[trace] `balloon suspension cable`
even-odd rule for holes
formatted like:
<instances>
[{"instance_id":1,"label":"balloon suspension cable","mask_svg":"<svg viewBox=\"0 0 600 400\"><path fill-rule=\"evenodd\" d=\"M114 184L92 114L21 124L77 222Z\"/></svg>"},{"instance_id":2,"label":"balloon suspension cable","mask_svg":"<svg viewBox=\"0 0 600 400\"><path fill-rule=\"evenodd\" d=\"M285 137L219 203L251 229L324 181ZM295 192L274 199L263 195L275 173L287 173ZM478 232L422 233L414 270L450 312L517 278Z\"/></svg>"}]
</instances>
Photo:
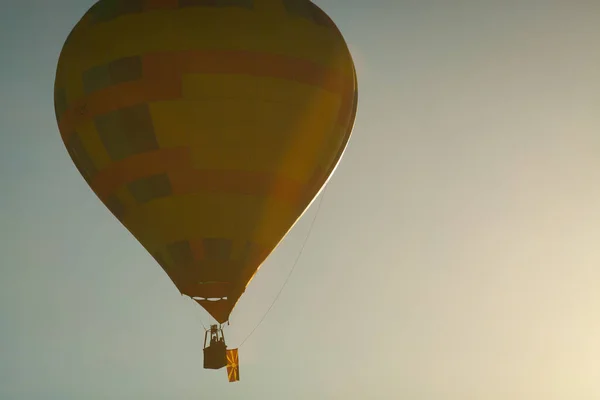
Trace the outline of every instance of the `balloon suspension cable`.
<instances>
[{"instance_id":1,"label":"balloon suspension cable","mask_svg":"<svg viewBox=\"0 0 600 400\"><path fill-rule=\"evenodd\" d=\"M199 314L198 318L202 326L205 331L207 330L207 328L205 324L203 322L201 314ZM191 297L190 298L191 300L195 300Z\"/></svg>"},{"instance_id":2,"label":"balloon suspension cable","mask_svg":"<svg viewBox=\"0 0 600 400\"><path fill-rule=\"evenodd\" d=\"M317 208L312 220L307 234L302 244L299 252L283 284L270 305L257 324L240 344L237 348L241 348L243 345L252 335L262 323L271 310L283 291L287 284L292 274L300 259L309 238L318 215L321 207L327 186L323 190L318 203Z\"/></svg>"},{"instance_id":3,"label":"balloon suspension cable","mask_svg":"<svg viewBox=\"0 0 600 400\"><path fill-rule=\"evenodd\" d=\"M207 329L204 323L203 322L202 318L201 317L200 315L199 318L200 322L203 327L203 328L206 332Z\"/></svg>"}]
</instances>

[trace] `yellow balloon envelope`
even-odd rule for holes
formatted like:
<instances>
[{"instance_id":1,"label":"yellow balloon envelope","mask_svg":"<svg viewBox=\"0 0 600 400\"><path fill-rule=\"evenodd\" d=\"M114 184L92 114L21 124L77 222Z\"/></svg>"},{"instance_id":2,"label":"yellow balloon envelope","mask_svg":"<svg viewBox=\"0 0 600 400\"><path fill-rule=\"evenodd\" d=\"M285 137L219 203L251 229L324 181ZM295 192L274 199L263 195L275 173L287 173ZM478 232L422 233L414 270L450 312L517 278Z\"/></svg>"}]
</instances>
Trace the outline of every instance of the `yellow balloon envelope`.
<instances>
[{"instance_id":1,"label":"yellow balloon envelope","mask_svg":"<svg viewBox=\"0 0 600 400\"><path fill-rule=\"evenodd\" d=\"M195 299L220 323L227 321L234 306L259 267L310 204L335 169L350 136L357 108L357 85L353 61L342 35L325 13L308 0L100 0L83 16L66 40L57 67L55 87L55 109L61 136L76 167L103 203L159 263L181 293Z\"/></svg>"}]
</instances>

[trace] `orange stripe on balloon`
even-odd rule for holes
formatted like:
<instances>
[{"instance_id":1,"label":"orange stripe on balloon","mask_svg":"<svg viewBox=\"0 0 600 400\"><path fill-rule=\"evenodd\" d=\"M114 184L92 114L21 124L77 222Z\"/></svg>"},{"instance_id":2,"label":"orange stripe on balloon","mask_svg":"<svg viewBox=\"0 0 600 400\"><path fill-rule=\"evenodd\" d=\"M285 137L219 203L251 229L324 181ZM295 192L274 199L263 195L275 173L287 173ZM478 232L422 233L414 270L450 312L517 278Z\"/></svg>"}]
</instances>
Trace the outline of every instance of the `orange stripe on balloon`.
<instances>
[{"instance_id":1,"label":"orange stripe on balloon","mask_svg":"<svg viewBox=\"0 0 600 400\"><path fill-rule=\"evenodd\" d=\"M242 171L210 170L195 170L191 168L184 169L173 169L168 173L174 195L182 195L200 191L205 191L221 193L232 193L246 195L266 196L279 199L289 203L296 203L301 197L304 189L304 185L289 179L277 177L266 173Z\"/></svg>"},{"instance_id":2,"label":"orange stripe on balloon","mask_svg":"<svg viewBox=\"0 0 600 400\"><path fill-rule=\"evenodd\" d=\"M285 202L296 204L301 200L306 186L299 182L265 173L242 171L225 171L221 170L207 171L193 169L188 150L184 148L164 149L136 155L114 163L97 173L92 180L91 186L101 199L106 199L124 186L139 179L166 172L170 179L173 195L183 195L201 191L208 192L241 194L272 197Z\"/></svg>"},{"instance_id":3,"label":"orange stripe on balloon","mask_svg":"<svg viewBox=\"0 0 600 400\"><path fill-rule=\"evenodd\" d=\"M98 196L102 199L108 198L123 186L139 179L166 172L170 170L175 170L183 168L191 164L189 152L186 148L175 148L173 149L163 149L146 153L131 156L123 160L114 163L97 173L92 180L91 186Z\"/></svg>"},{"instance_id":4,"label":"orange stripe on balloon","mask_svg":"<svg viewBox=\"0 0 600 400\"><path fill-rule=\"evenodd\" d=\"M198 73L213 74L245 74L253 76L270 77L294 81L318 87L347 96L354 95L346 92L348 87L353 87L350 79L330 69L306 60L281 55L246 51L206 50L208 51L186 51L150 53L143 56L143 80L122 83L102 89L70 104L68 110L60 117L59 128L63 139L67 141L78 123L109 112L147 102L170 100L182 97L182 78L184 74Z\"/></svg>"},{"instance_id":5,"label":"orange stripe on balloon","mask_svg":"<svg viewBox=\"0 0 600 400\"><path fill-rule=\"evenodd\" d=\"M191 250L194 260L201 260L204 258L205 254L204 248L203 241L202 239L195 239L189 241L190 246Z\"/></svg>"},{"instance_id":6,"label":"orange stripe on balloon","mask_svg":"<svg viewBox=\"0 0 600 400\"><path fill-rule=\"evenodd\" d=\"M345 85L352 83L333 70L306 60L275 54L263 53L239 50L240 51L220 50L209 50L207 51L190 51L174 53L164 53L163 57L175 60L179 63L182 73L246 74L254 76L278 78L294 81L320 87L327 90L338 93L342 92Z\"/></svg>"},{"instance_id":7,"label":"orange stripe on balloon","mask_svg":"<svg viewBox=\"0 0 600 400\"><path fill-rule=\"evenodd\" d=\"M165 79L169 76L162 76L155 78L148 76L141 80L123 83L105 88L91 94L72 104L60 120L59 129L65 143L75 131L75 126L82 121L88 120L100 115L146 102L175 99L182 97L182 85L180 77L170 76L174 79Z\"/></svg>"}]
</instances>

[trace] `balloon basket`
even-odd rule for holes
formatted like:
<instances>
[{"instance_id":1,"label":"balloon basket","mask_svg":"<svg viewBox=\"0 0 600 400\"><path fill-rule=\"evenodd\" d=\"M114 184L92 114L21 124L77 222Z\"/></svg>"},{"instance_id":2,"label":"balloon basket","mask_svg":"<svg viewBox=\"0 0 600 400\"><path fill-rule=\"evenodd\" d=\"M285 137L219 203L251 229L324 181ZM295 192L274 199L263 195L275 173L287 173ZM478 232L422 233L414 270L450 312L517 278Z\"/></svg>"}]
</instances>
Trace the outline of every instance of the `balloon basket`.
<instances>
[{"instance_id":1,"label":"balloon basket","mask_svg":"<svg viewBox=\"0 0 600 400\"><path fill-rule=\"evenodd\" d=\"M220 369L227 366L227 351L222 328L217 325L211 325L210 329L205 331L204 350L204 369Z\"/></svg>"}]
</instances>

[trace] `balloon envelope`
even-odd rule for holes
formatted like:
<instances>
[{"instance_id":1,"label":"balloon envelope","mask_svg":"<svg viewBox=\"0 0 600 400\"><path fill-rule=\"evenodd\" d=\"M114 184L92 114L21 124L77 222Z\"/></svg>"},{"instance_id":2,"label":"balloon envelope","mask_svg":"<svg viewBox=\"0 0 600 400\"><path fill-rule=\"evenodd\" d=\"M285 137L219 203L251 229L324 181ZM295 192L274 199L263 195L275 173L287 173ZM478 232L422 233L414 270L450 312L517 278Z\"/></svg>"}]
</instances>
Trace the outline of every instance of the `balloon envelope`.
<instances>
[{"instance_id":1,"label":"balloon envelope","mask_svg":"<svg viewBox=\"0 0 600 400\"><path fill-rule=\"evenodd\" d=\"M82 17L66 40L58 62L55 85L55 109L61 136L76 167L103 203L154 257L182 293L196 299L218 322L224 322L263 261L279 243L321 189L339 161L351 133L357 105L357 86L353 61L342 35L326 14L308 0L100 0Z\"/></svg>"}]
</instances>

